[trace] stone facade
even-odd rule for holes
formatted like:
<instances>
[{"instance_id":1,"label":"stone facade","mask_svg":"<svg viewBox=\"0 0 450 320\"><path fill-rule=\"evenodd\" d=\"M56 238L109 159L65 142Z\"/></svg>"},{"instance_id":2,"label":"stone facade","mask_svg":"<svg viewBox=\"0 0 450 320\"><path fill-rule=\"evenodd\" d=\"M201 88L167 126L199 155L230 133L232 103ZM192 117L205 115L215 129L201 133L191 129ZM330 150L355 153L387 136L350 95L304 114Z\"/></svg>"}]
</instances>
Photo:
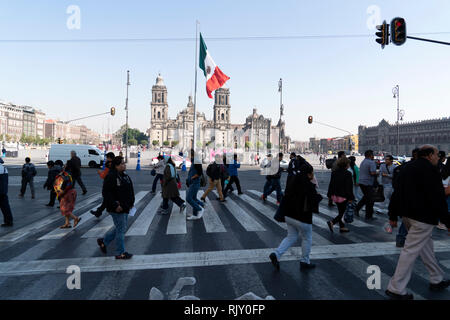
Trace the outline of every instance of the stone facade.
<instances>
[{"instance_id":1,"label":"stone facade","mask_svg":"<svg viewBox=\"0 0 450 320\"><path fill-rule=\"evenodd\" d=\"M197 147L202 148L207 145L214 148L237 149L241 149L245 148L245 143L250 142L253 151L262 145L261 150L267 146L267 142L271 142L272 146L278 146L278 126L272 126L272 120L257 114L256 109L253 109L253 114L247 117L245 124L231 124L231 115L230 92L229 88L221 87L214 92L213 120L206 119L205 114L197 111L197 131L196 135ZM159 74L154 85L152 87L151 116L150 127L147 132L150 138L150 145L154 141L158 141L158 146L162 146L165 141L168 141L171 146L174 141L178 142L177 148L181 150L187 150L192 148L193 140L194 106L191 95L189 96L187 105L182 111L178 113L176 119L169 119L168 114L168 99L167 89L162 78ZM285 131L285 125L282 121L281 131L282 137L282 144L289 145L290 139L284 135ZM256 141L260 141L259 145Z\"/></svg>"},{"instance_id":2,"label":"stone facade","mask_svg":"<svg viewBox=\"0 0 450 320\"><path fill-rule=\"evenodd\" d=\"M450 151L450 117L445 118L421 121L403 123L399 125L399 155L410 155L413 149L425 144L431 144L436 146L439 150ZM376 152L384 152L396 155L397 141L397 128L396 124L391 125L384 118L378 125L373 127L359 126L359 148L362 153L366 150L370 149Z\"/></svg>"}]
</instances>

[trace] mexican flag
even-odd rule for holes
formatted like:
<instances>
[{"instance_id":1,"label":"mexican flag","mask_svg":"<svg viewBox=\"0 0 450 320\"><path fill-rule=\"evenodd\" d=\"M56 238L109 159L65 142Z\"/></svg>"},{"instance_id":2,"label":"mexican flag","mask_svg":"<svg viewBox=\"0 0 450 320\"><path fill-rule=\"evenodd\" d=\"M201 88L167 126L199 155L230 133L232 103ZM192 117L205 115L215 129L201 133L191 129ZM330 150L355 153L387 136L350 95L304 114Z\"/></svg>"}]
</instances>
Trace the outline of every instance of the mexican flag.
<instances>
[{"instance_id":1,"label":"mexican flag","mask_svg":"<svg viewBox=\"0 0 450 320\"><path fill-rule=\"evenodd\" d=\"M224 74L214 62L209 54L205 43L200 32L200 49L199 66L203 71L207 81L206 86L207 93L209 98L213 98L211 93L224 85L226 81L230 79L227 75Z\"/></svg>"}]
</instances>

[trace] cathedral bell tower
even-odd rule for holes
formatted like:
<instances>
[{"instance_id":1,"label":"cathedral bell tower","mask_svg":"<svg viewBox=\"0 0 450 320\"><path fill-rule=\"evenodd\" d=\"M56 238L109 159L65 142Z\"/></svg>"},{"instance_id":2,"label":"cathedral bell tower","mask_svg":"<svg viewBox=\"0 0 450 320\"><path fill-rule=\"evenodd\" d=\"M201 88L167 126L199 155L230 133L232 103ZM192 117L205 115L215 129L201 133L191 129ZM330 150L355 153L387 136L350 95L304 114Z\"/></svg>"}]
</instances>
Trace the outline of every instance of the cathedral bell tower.
<instances>
[{"instance_id":1,"label":"cathedral bell tower","mask_svg":"<svg viewBox=\"0 0 450 320\"><path fill-rule=\"evenodd\" d=\"M229 99L230 93L230 89L221 87L215 91L214 116L214 122L217 126L224 125L230 125L230 110L231 108Z\"/></svg>"},{"instance_id":2,"label":"cathedral bell tower","mask_svg":"<svg viewBox=\"0 0 450 320\"><path fill-rule=\"evenodd\" d=\"M164 130L165 124L168 120L168 112L167 93L167 89L164 83L163 79L160 74L156 79L156 84L152 86L151 116L151 127L155 135L151 137L151 139L160 141L160 146L167 138L167 130Z\"/></svg>"}]
</instances>

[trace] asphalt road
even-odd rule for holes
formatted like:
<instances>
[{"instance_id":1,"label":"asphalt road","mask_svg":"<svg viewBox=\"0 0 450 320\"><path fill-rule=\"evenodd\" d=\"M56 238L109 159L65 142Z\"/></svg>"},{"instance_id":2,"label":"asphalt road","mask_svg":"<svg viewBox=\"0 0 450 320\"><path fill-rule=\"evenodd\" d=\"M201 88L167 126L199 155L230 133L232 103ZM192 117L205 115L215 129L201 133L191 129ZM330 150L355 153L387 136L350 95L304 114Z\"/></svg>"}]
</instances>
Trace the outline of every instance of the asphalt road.
<instances>
[{"instance_id":1,"label":"asphalt road","mask_svg":"<svg viewBox=\"0 0 450 320\"><path fill-rule=\"evenodd\" d=\"M325 223L337 214L335 208L328 209L326 199L321 202L320 211L314 218L311 260L318 265L315 270L299 271L300 241L282 257L280 272L275 271L267 257L286 235L285 226L272 220L276 207L274 193L264 205L259 198L265 179L255 167L244 167L238 172L245 195L238 196L235 192L224 205L219 203L213 193L208 196L207 209L203 220L186 221L175 205L170 215L157 215L156 210L161 201L160 194L153 195L149 193L153 179L147 167L140 171L129 170L138 200L136 216L129 218L125 249L135 255L130 261L115 261L114 256L114 242L110 245L106 256L101 253L95 241L111 227L111 219L106 213L98 220L87 212L101 203L101 182L95 169L83 169L82 178L89 192L83 197L79 188L75 214L84 218L76 229L60 230L63 219L57 208L47 208L48 192L42 188L47 169L39 166L35 184L37 196L33 201L28 189L24 199L18 198L20 183L20 168L9 167L10 177L9 195L15 223L13 228L0 228L0 299L49 299L53 300L74 299L202 299L235 299L243 296L247 298L282 299L385 299L384 291L394 271L400 250L395 247L395 233L389 234L382 229L388 217L379 215L377 220L369 223L356 217L347 234L331 233ZM428 274L422 262L417 261L409 287L417 299L450 299L450 291L435 293L428 290ZM450 239L446 231L435 229L434 234L436 255L447 274L450 268ZM69 266L78 266L80 270L80 289L69 289L66 282L71 275L65 272ZM379 266L381 287L368 290L367 281L371 275L369 266ZM330 171L316 170L321 193L326 193ZM184 190L185 172L180 172ZM286 178L284 174L281 182L283 186Z\"/></svg>"}]
</instances>

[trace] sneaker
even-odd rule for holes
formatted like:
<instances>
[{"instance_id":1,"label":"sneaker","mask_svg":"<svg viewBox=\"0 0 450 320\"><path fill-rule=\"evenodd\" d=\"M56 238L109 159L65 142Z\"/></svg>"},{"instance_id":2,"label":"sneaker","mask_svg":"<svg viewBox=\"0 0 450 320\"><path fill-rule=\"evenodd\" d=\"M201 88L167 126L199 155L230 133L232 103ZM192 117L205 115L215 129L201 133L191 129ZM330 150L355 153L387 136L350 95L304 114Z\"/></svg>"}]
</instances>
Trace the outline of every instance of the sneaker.
<instances>
[{"instance_id":1,"label":"sneaker","mask_svg":"<svg viewBox=\"0 0 450 320\"><path fill-rule=\"evenodd\" d=\"M437 226L438 229L443 230L447 230L447 227L443 224L440 222L439 223Z\"/></svg>"},{"instance_id":2,"label":"sneaker","mask_svg":"<svg viewBox=\"0 0 450 320\"><path fill-rule=\"evenodd\" d=\"M429 289L432 291L442 291L446 289L450 284L450 280L444 280L439 283L435 284L431 284L430 282Z\"/></svg>"},{"instance_id":3,"label":"sneaker","mask_svg":"<svg viewBox=\"0 0 450 320\"><path fill-rule=\"evenodd\" d=\"M238 196L239 195L245 194L242 192L238 192Z\"/></svg>"},{"instance_id":4,"label":"sneaker","mask_svg":"<svg viewBox=\"0 0 450 320\"><path fill-rule=\"evenodd\" d=\"M408 294L402 295L394 293L388 290L385 291L385 292L387 296L388 296L393 300L413 300L413 296L412 294Z\"/></svg>"},{"instance_id":5,"label":"sneaker","mask_svg":"<svg viewBox=\"0 0 450 320\"><path fill-rule=\"evenodd\" d=\"M97 216L98 212L97 210L90 210L90 213L95 216Z\"/></svg>"},{"instance_id":6,"label":"sneaker","mask_svg":"<svg viewBox=\"0 0 450 320\"><path fill-rule=\"evenodd\" d=\"M377 210L374 212L378 215L382 215L385 213L379 210Z\"/></svg>"},{"instance_id":7,"label":"sneaker","mask_svg":"<svg viewBox=\"0 0 450 320\"><path fill-rule=\"evenodd\" d=\"M190 221L192 220L196 220L196 216L192 214L188 215L186 219Z\"/></svg>"},{"instance_id":8,"label":"sneaker","mask_svg":"<svg viewBox=\"0 0 450 320\"><path fill-rule=\"evenodd\" d=\"M333 226L334 226L332 222L331 221L327 221L327 224L331 232L332 234L333 232Z\"/></svg>"},{"instance_id":9,"label":"sneaker","mask_svg":"<svg viewBox=\"0 0 450 320\"><path fill-rule=\"evenodd\" d=\"M104 240L103 238L99 238L97 239L97 243L100 247L100 249L105 255L107 252L106 245L105 245L103 240Z\"/></svg>"},{"instance_id":10,"label":"sneaker","mask_svg":"<svg viewBox=\"0 0 450 320\"><path fill-rule=\"evenodd\" d=\"M184 214L185 213L186 205L184 202L180 207L180 214Z\"/></svg>"},{"instance_id":11,"label":"sneaker","mask_svg":"<svg viewBox=\"0 0 450 320\"><path fill-rule=\"evenodd\" d=\"M269 257L273 265L276 269L277 270L281 269L280 268L279 262L275 253L274 252L270 254Z\"/></svg>"},{"instance_id":12,"label":"sneaker","mask_svg":"<svg viewBox=\"0 0 450 320\"><path fill-rule=\"evenodd\" d=\"M316 265L312 263L307 264L309 263L300 262L300 268L301 270L308 269L312 269L316 267Z\"/></svg>"},{"instance_id":13,"label":"sneaker","mask_svg":"<svg viewBox=\"0 0 450 320\"><path fill-rule=\"evenodd\" d=\"M201 219L203 215L204 211L203 207L200 211L199 210L196 217L198 218L196 219Z\"/></svg>"},{"instance_id":14,"label":"sneaker","mask_svg":"<svg viewBox=\"0 0 450 320\"><path fill-rule=\"evenodd\" d=\"M126 252L125 252L120 255L115 256L116 259L125 259L123 260L131 259L133 255L134 254L130 254Z\"/></svg>"},{"instance_id":15,"label":"sneaker","mask_svg":"<svg viewBox=\"0 0 450 320\"><path fill-rule=\"evenodd\" d=\"M87 190L86 190L82 192L82 195L85 195L87 192Z\"/></svg>"}]
</instances>

